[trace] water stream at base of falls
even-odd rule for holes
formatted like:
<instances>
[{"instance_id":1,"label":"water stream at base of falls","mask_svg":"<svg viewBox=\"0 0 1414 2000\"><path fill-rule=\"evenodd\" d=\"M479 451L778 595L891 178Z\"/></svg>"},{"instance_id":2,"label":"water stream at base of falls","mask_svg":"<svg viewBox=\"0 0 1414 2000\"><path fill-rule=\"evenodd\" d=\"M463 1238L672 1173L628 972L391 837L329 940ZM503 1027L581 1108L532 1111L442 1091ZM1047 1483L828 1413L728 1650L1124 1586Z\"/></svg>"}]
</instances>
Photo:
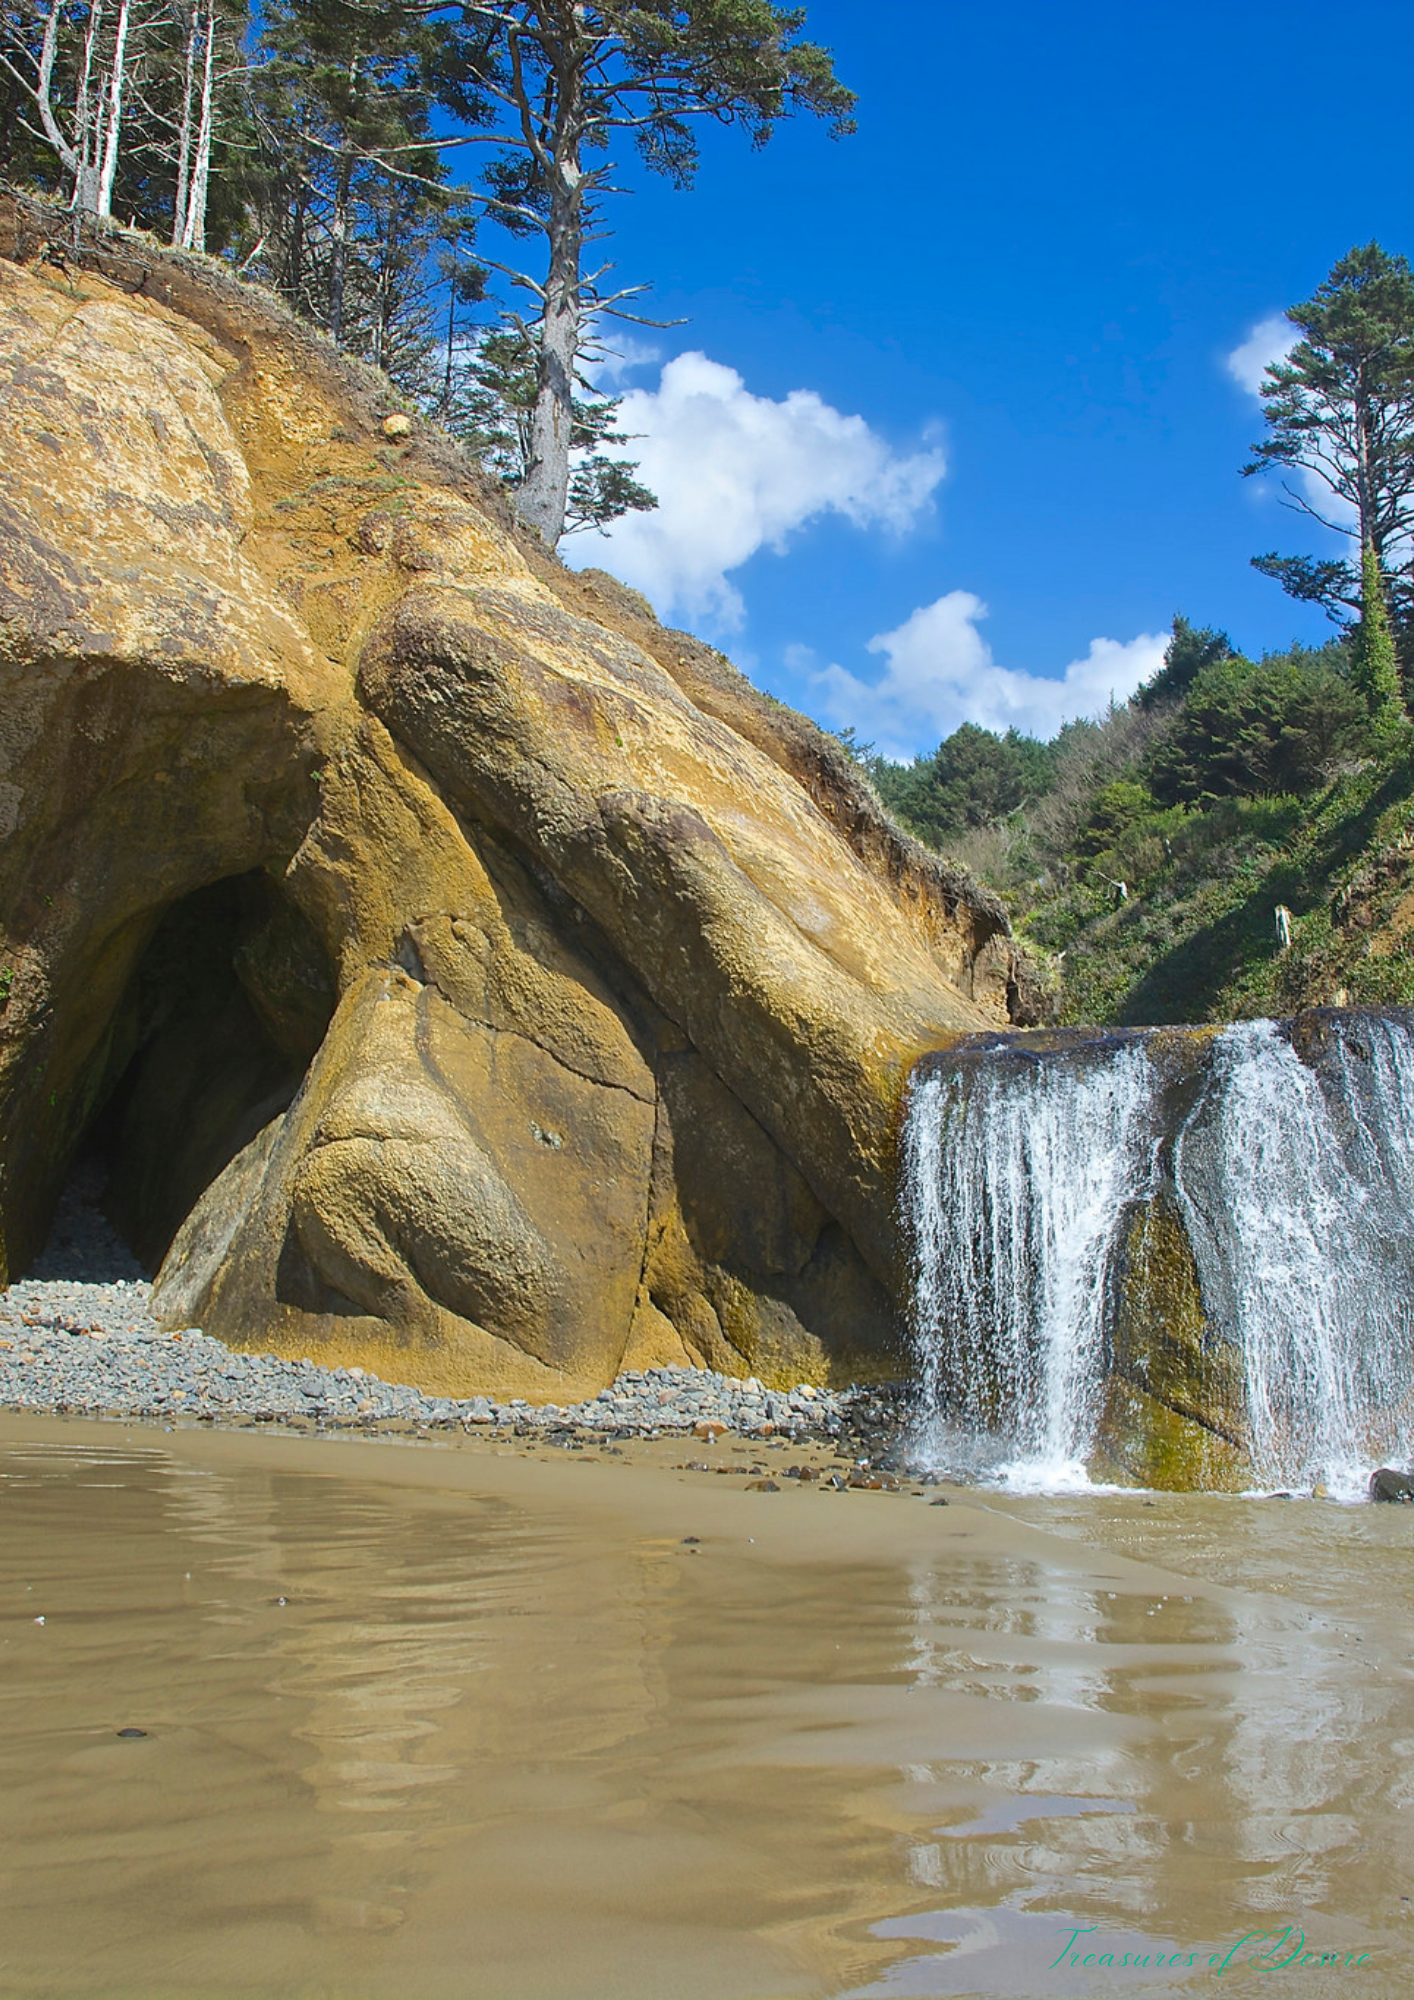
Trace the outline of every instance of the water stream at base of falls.
<instances>
[{"instance_id":1,"label":"water stream at base of falls","mask_svg":"<svg viewBox=\"0 0 1414 2000\"><path fill-rule=\"evenodd\" d=\"M1062 1490L1088 1484L1115 1358L1116 1326L1137 1219L1164 1203L1188 1245L1201 1303L1201 1345L1227 1351L1240 1384L1241 1443L1254 1487L1362 1496L1374 1464L1406 1464L1414 1450L1414 1035L1411 1018L1324 1009L1304 1043L1293 1025L1256 1020L1213 1032L1159 1030L1048 1037L982 1037L926 1060L914 1075L903 1138L903 1208L915 1264L916 1452L947 1468L1023 1490Z\"/></svg>"}]
</instances>

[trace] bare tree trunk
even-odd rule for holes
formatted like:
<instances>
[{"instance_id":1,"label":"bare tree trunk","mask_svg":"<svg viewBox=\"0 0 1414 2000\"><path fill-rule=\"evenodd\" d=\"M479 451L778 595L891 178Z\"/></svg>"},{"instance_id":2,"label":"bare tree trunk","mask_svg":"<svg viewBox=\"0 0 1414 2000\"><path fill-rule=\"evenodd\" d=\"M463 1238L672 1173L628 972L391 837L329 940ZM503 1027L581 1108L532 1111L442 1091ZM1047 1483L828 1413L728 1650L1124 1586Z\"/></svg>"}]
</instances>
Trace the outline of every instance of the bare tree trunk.
<instances>
[{"instance_id":1,"label":"bare tree trunk","mask_svg":"<svg viewBox=\"0 0 1414 2000\"><path fill-rule=\"evenodd\" d=\"M183 77L182 103L177 140L176 175L171 242L173 246L184 245L187 225L191 165L194 87L200 19L199 0L193 0L188 22Z\"/></svg>"},{"instance_id":2,"label":"bare tree trunk","mask_svg":"<svg viewBox=\"0 0 1414 2000\"><path fill-rule=\"evenodd\" d=\"M76 95L74 129L74 179L73 206L84 214L98 213L99 191L98 155L99 136L92 95L96 52L103 16L102 0L93 0L86 23L84 49ZM57 21L60 0L56 0L50 21Z\"/></svg>"},{"instance_id":3,"label":"bare tree trunk","mask_svg":"<svg viewBox=\"0 0 1414 2000\"><path fill-rule=\"evenodd\" d=\"M393 252L393 218L390 210L380 239L372 321L369 359L376 368L386 368L387 341L392 256Z\"/></svg>"},{"instance_id":4,"label":"bare tree trunk","mask_svg":"<svg viewBox=\"0 0 1414 2000\"><path fill-rule=\"evenodd\" d=\"M285 260L282 284L287 297L298 310L302 295L304 272L305 226L307 200L305 186L301 180L291 207L289 247Z\"/></svg>"},{"instance_id":5,"label":"bare tree trunk","mask_svg":"<svg viewBox=\"0 0 1414 2000\"><path fill-rule=\"evenodd\" d=\"M549 192L549 268L543 292L538 341L536 396L529 420L525 475L513 501L519 516L553 550L563 534L568 493L575 376L583 325L581 274L584 229L585 177L581 166L585 69L593 44L579 0L549 0L534 10L537 24L531 31L549 69L542 93L526 77L516 36L510 37L511 85L519 111L523 137ZM552 117L553 133L544 131L545 117Z\"/></svg>"},{"instance_id":6,"label":"bare tree trunk","mask_svg":"<svg viewBox=\"0 0 1414 2000\"><path fill-rule=\"evenodd\" d=\"M339 157L331 225L331 244L328 330L336 346L342 346L343 335L350 192L354 162L353 155L346 151Z\"/></svg>"},{"instance_id":7,"label":"bare tree trunk","mask_svg":"<svg viewBox=\"0 0 1414 2000\"><path fill-rule=\"evenodd\" d=\"M112 199L118 161L126 73L127 45L131 13L131 0L120 0L112 60L106 92L104 119L102 160L98 188L97 214L104 219L112 214Z\"/></svg>"},{"instance_id":8,"label":"bare tree trunk","mask_svg":"<svg viewBox=\"0 0 1414 2000\"><path fill-rule=\"evenodd\" d=\"M214 126L214 58L216 38L215 0L207 0L204 57L195 160L182 239L183 248L204 252L211 154Z\"/></svg>"},{"instance_id":9,"label":"bare tree trunk","mask_svg":"<svg viewBox=\"0 0 1414 2000\"><path fill-rule=\"evenodd\" d=\"M62 0L52 0L46 18L35 89L33 94L37 112L45 138L57 155L61 164L74 179L76 207L81 168L80 151L66 140L54 112L52 99L53 73L57 51Z\"/></svg>"},{"instance_id":10,"label":"bare tree trunk","mask_svg":"<svg viewBox=\"0 0 1414 2000\"><path fill-rule=\"evenodd\" d=\"M441 402L443 415L449 410L451 405L454 361L453 362L456 324L457 288L459 265L457 246L453 241L452 264L448 288L448 318L443 390Z\"/></svg>"},{"instance_id":11,"label":"bare tree trunk","mask_svg":"<svg viewBox=\"0 0 1414 2000\"><path fill-rule=\"evenodd\" d=\"M569 481L575 371L581 340L583 314L580 287L582 243L582 178L574 155L556 163L550 215L551 257L539 334L536 399L530 423L529 466L514 501L520 518L553 550L563 534Z\"/></svg>"}]
</instances>

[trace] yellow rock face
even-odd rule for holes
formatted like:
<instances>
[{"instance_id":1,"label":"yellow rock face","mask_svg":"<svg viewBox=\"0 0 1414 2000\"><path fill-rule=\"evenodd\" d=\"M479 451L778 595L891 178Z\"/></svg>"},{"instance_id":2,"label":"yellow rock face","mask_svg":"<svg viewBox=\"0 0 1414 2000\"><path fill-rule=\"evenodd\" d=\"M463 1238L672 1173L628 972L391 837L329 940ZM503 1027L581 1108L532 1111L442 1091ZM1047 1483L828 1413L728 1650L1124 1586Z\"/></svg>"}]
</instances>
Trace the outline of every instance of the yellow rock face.
<instances>
[{"instance_id":1,"label":"yellow rock face","mask_svg":"<svg viewBox=\"0 0 1414 2000\"><path fill-rule=\"evenodd\" d=\"M560 1396L602 1385L620 1366L690 1360L779 1380L896 1368L892 1158L899 1093L920 1050L1025 1008L1024 978L998 905L891 829L836 747L607 578L571 576L512 525L501 499L446 441L402 426L383 386L211 267L114 238L62 270L44 258L45 212L13 205L0 212L0 1260L15 1273L38 1248L60 1181L80 1148L100 1144L114 1165L135 1238L170 1237L157 1288L162 1314L242 1345L365 1365L430 1387Z\"/></svg>"}]
</instances>

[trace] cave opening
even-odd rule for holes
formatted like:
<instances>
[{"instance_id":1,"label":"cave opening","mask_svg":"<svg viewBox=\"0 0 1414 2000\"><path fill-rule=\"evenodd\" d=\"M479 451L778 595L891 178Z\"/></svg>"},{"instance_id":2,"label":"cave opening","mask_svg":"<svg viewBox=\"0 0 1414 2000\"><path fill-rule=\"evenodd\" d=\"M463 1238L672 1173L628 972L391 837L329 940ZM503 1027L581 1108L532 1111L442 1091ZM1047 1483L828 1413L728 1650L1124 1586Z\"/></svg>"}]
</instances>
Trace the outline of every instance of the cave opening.
<instances>
[{"instance_id":1,"label":"cave opening","mask_svg":"<svg viewBox=\"0 0 1414 2000\"><path fill-rule=\"evenodd\" d=\"M333 1010L335 982L312 927L262 871L201 887L165 910L129 979L111 1026L101 1082L36 1274L120 1276L125 1251L148 1277L155 1274L176 1232L206 1188L266 1124L289 1106L322 1040Z\"/></svg>"}]
</instances>

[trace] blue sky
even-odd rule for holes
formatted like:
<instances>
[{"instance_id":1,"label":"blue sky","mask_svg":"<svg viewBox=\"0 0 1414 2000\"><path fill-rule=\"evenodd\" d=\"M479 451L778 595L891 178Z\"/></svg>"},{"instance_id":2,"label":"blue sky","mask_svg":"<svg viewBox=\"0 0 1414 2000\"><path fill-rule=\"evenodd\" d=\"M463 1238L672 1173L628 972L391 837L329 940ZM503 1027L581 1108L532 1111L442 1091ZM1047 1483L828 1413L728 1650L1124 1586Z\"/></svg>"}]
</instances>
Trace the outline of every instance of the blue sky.
<instances>
[{"instance_id":1,"label":"blue sky","mask_svg":"<svg viewBox=\"0 0 1414 2000\"><path fill-rule=\"evenodd\" d=\"M1406 6L1282 3L948 5L946 0L811 0L808 24L860 96L858 135L836 144L800 120L754 155L736 134L707 132L697 189L685 195L645 176L614 211L619 278L655 280L650 310L688 325L633 337L658 351L623 377L646 471L666 500L661 515L563 545L570 561L597 562L649 590L663 614L722 645L765 687L836 727L848 721L896 755L929 749L962 716L1040 729L1134 685L1175 612L1225 627L1248 652L1329 635L1326 623L1248 567L1254 552L1316 550L1320 534L1237 473L1261 416L1227 358L1359 240L1408 251L1408 78L1414 71L1414 16Z\"/></svg>"}]
</instances>

